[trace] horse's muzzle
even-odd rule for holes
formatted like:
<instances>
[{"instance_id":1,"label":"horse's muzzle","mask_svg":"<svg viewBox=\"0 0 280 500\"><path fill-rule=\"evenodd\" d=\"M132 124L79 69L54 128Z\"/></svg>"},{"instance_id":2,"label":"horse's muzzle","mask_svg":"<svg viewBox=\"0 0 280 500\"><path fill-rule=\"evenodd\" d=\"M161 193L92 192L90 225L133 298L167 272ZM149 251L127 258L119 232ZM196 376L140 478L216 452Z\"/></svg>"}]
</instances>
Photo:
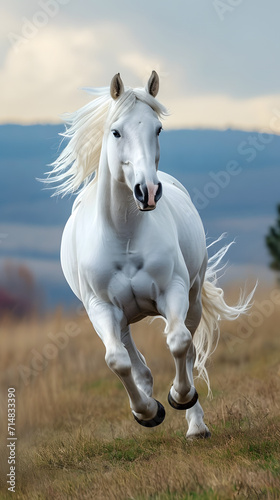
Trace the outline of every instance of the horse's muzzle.
<instances>
[{"instance_id":1,"label":"horse's muzzle","mask_svg":"<svg viewBox=\"0 0 280 500\"><path fill-rule=\"evenodd\" d=\"M148 183L146 184L136 184L134 188L134 196L138 207L141 211L145 211L154 210L156 207L157 202L158 202L162 195L162 185L160 182L157 184Z\"/></svg>"}]
</instances>

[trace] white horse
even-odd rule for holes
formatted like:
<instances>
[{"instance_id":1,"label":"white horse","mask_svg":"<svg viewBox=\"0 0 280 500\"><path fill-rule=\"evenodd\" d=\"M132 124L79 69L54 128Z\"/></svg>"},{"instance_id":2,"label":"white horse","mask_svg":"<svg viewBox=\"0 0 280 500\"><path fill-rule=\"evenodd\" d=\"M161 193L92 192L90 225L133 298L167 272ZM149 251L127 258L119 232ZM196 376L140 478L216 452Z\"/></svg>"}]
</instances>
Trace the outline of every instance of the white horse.
<instances>
[{"instance_id":1,"label":"white horse","mask_svg":"<svg viewBox=\"0 0 280 500\"><path fill-rule=\"evenodd\" d=\"M129 325L148 316L161 316L166 322L165 334L168 346L174 359L176 373L168 398L170 405L177 410L185 409L188 426L187 437L196 436L209 437L210 433L203 420L204 415L194 386L193 367L197 368L199 376L204 378L210 389L205 363L212 351L220 319L235 319L248 309L252 293L246 299L242 298L235 307L228 306L223 299L223 291L216 287L216 267L229 247L223 247L212 259L207 269L207 252L203 225L186 189L174 178L158 170L160 152L158 137L162 129L160 118L168 112L156 99L159 85L158 75L153 71L145 89L124 88L119 73L112 80L110 88L90 90L98 97L75 113L67 115L65 121L70 125L63 136L71 139L54 164L46 182L58 182L57 194L73 193L82 186L63 234L61 250L61 264L67 281L75 294L83 303L93 326L106 348L106 361L109 367L121 380L127 392L134 417L139 424L148 427L158 426L165 418L165 408L152 397L153 378L142 354L138 351L132 338Z\"/></svg>"}]
</instances>

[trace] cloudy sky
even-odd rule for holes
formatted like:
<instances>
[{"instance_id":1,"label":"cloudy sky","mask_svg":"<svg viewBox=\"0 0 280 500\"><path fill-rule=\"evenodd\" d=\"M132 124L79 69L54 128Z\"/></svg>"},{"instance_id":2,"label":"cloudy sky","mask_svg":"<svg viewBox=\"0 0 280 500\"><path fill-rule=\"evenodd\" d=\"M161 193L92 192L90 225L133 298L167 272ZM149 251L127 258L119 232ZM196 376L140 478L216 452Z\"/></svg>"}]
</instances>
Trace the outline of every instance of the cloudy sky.
<instances>
[{"instance_id":1,"label":"cloudy sky","mask_svg":"<svg viewBox=\"0 0 280 500\"><path fill-rule=\"evenodd\" d=\"M129 0L14 0L1 3L0 10L1 45L0 50L0 123L14 122L18 123L57 122L62 112L74 110L87 102L89 98L80 88L86 86L107 86L115 73L120 71L125 83L130 86L143 86L152 68L157 70L161 79L160 99L172 113L164 128L203 127L254 129L280 133L279 122L277 131L275 116L278 112L280 118L280 66L279 62L280 32L279 26L280 12L280 0L143 0L136 2Z\"/></svg>"}]
</instances>

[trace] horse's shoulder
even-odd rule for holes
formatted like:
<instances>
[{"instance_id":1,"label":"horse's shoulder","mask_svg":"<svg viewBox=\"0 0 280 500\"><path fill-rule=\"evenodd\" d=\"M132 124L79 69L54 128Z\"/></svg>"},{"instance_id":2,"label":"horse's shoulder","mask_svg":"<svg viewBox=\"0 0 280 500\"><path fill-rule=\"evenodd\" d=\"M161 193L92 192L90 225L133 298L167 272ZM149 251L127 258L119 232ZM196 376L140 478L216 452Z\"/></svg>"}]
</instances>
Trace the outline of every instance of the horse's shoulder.
<instances>
[{"instance_id":1,"label":"horse's shoulder","mask_svg":"<svg viewBox=\"0 0 280 500\"><path fill-rule=\"evenodd\" d=\"M179 189L190 198L190 196L187 190L177 179L170 175L164 172L160 171L158 172L158 176L161 182L164 184L170 185L175 187Z\"/></svg>"}]
</instances>

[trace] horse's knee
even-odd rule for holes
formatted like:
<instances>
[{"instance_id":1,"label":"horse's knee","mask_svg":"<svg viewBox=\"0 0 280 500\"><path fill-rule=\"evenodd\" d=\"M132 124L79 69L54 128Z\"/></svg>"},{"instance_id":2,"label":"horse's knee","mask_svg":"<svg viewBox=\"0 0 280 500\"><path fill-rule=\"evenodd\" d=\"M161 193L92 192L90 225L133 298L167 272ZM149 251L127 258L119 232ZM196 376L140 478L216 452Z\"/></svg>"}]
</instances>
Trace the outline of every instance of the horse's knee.
<instances>
[{"instance_id":1,"label":"horse's knee","mask_svg":"<svg viewBox=\"0 0 280 500\"><path fill-rule=\"evenodd\" d=\"M192 341L192 337L190 331L184 326L186 325L181 325L178 329L178 327L174 330L169 333L167 337L167 343L170 350L173 356L178 358L184 356L187 352L189 348Z\"/></svg>"},{"instance_id":2,"label":"horse's knee","mask_svg":"<svg viewBox=\"0 0 280 500\"><path fill-rule=\"evenodd\" d=\"M130 358L125 348L119 348L121 349L116 349L111 351L107 351L105 358L107 364L109 368L119 376L122 377L128 376L131 372L131 363Z\"/></svg>"},{"instance_id":3,"label":"horse's knee","mask_svg":"<svg viewBox=\"0 0 280 500\"><path fill-rule=\"evenodd\" d=\"M153 377L151 372L149 368L148 367L145 371L144 375L143 376L143 382L148 386L152 386L153 384Z\"/></svg>"},{"instance_id":4,"label":"horse's knee","mask_svg":"<svg viewBox=\"0 0 280 500\"><path fill-rule=\"evenodd\" d=\"M187 361L192 361L194 362L196 358L196 349L193 342L191 342L188 349L187 354Z\"/></svg>"}]
</instances>

